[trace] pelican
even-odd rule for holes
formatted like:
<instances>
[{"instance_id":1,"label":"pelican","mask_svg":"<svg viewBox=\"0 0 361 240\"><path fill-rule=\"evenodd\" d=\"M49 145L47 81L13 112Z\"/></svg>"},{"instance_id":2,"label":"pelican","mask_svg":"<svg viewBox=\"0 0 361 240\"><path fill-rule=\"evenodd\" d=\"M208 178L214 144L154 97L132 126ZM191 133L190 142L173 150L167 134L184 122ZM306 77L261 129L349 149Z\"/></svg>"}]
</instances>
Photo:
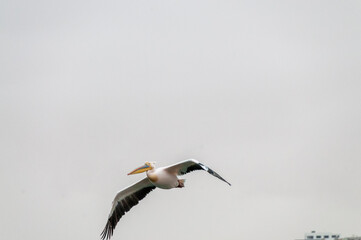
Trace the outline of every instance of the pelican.
<instances>
[{"instance_id":1,"label":"pelican","mask_svg":"<svg viewBox=\"0 0 361 240\"><path fill-rule=\"evenodd\" d=\"M117 224L121 217L141 200L149 193L156 188L166 189L179 188L183 188L184 186L185 179L179 179L177 176L185 174L195 170L203 170L225 182L229 185L232 185L224 179L218 174L205 165L194 159L190 159L165 167L155 168L155 162L147 162L142 166L127 174L130 175L146 172L146 177L140 181L124 189L117 193L113 201L111 210L105 227L101 234L101 239L110 239Z\"/></svg>"}]
</instances>

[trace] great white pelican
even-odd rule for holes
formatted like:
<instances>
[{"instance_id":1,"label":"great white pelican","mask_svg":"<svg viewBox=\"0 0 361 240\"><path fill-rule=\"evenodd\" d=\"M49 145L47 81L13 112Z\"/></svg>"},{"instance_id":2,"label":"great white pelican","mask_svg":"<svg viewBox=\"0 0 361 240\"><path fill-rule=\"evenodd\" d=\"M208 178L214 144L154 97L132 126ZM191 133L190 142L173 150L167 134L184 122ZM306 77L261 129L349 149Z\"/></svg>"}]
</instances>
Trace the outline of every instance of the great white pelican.
<instances>
[{"instance_id":1,"label":"great white pelican","mask_svg":"<svg viewBox=\"0 0 361 240\"><path fill-rule=\"evenodd\" d=\"M179 188L183 188L184 186L185 179L179 179L177 176L185 174L195 170L204 170L230 185L232 185L224 179L217 173L198 161L193 159L189 159L166 167L155 168L155 162L147 162L142 166L127 174L130 175L146 172L146 177L140 181L124 189L117 193L113 201L111 210L105 227L101 234L101 239L110 239L117 224L121 217L141 200L149 193L156 188L166 189Z\"/></svg>"}]
</instances>

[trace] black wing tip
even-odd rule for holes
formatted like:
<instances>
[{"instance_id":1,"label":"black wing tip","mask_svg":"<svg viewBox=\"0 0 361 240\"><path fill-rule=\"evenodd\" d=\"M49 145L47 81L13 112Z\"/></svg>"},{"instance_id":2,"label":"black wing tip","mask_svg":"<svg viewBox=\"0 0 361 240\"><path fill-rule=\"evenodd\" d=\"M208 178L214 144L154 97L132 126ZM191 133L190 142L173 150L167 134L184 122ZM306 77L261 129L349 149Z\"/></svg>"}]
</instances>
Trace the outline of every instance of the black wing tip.
<instances>
[{"instance_id":1,"label":"black wing tip","mask_svg":"<svg viewBox=\"0 0 361 240\"><path fill-rule=\"evenodd\" d=\"M232 185L217 173L208 167L201 163L199 163L199 164L203 169L204 170L208 172L210 174L218 178L226 183L230 186Z\"/></svg>"},{"instance_id":2,"label":"black wing tip","mask_svg":"<svg viewBox=\"0 0 361 240\"><path fill-rule=\"evenodd\" d=\"M110 222L109 219L104 229L101 233L100 236L102 240L109 240L111 238L113 230L113 227L112 227Z\"/></svg>"},{"instance_id":3,"label":"black wing tip","mask_svg":"<svg viewBox=\"0 0 361 240\"><path fill-rule=\"evenodd\" d=\"M223 178L219 178L230 186L232 186L231 183L230 183L224 179Z\"/></svg>"}]
</instances>

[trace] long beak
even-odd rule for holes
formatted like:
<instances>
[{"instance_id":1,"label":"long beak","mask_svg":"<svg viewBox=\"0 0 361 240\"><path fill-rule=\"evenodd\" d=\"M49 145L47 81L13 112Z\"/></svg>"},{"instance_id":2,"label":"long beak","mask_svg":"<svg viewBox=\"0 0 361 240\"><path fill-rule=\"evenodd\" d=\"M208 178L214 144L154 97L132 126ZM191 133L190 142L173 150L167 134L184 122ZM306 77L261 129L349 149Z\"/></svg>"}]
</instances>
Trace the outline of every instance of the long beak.
<instances>
[{"instance_id":1,"label":"long beak","mask_svg":"<svg viewBox=\"0 0 361 240\"><path fill-rule=\"evenodd\" d=\"M151 166L150 168L148 165L144 165L136 169L129 173L127 174L129 175L136 174L144 172L148 170L151 170Z\"/></svg>"}]
</instances>

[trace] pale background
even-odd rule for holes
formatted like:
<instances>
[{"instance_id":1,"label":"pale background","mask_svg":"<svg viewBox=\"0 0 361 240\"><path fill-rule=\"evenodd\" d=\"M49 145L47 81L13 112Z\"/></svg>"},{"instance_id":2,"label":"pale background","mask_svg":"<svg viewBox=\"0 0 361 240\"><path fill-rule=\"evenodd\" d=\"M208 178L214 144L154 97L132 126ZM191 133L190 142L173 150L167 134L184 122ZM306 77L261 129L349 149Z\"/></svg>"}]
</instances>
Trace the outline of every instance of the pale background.
<instances>
[{"instance_id":1,"label":"pale background","mask_svg":"<svg viewBox=\"0 0 361 240\"><path fill-rule=\"evenodd\" d=\"M156 161L159 167L194 157L212 168L231 183L232 187L203 172L188 174L185 189L154 191L120 220L113 239L195 239L220 240L293 239L302 238L306 231L314 230L340 233L344 236L361 233L361 1L270 1L158 0L96 1L2 0L0 4L0 184L1 191L0 220L0 239L23 240L99 239L116 192L141 178L125 174L147 161Z\"/></svg>"}]
</instances>

